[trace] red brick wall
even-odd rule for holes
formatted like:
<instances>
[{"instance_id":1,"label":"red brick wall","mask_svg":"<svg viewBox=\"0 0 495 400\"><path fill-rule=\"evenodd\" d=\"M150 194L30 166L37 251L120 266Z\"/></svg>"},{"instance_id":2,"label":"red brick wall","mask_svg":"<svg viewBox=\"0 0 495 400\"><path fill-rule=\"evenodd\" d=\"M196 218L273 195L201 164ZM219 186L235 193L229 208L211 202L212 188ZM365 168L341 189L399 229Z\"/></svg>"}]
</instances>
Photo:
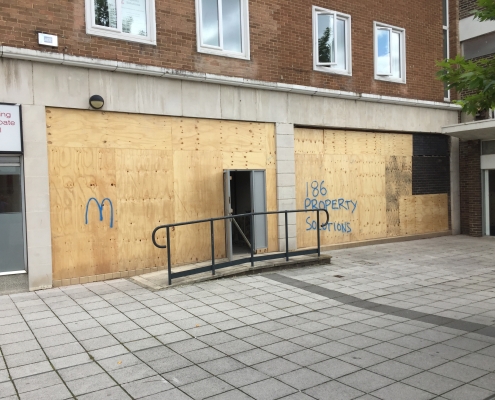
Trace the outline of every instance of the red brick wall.
<instances>
[{"instance_id":1,"label":"red brick wall","mask_svg":"<svg viewBox=\"0 0 495 400\"><path fill-rule=\"evenodd\" d=\"M473 10L477 10L479 8L478 5L478 0L459 0L460 16L460 20L473 15L472 14Z\"/></svg>"},{"instance_id":2,"label":"red brick wall","mask_svg":"<svg viewBox=\"0 0 495 400\"><path fill-rule=\"evenodd\" d=\"M460 142L460 192L461 214L461 233L473 236L482 236L482 187L480 157L481 153L479 140L474 141Z\"/></svg>"},{"instance_id":3,"label":"red brick wall","mask_svg":"<svg viewBox=\"0 0 495 400\"><path fill-rule=\"evenodd\" d=\"M443 101L443 84L435 79L435 61L442 58L442 0L352 0L249 0L251 61L240 60L196 53L195 0L155 0L156 8L157 46L145 45L87 35L85 28L85 0L54 0L50 1L30 0L17 1L0 0L0 39L4 45L48 51L64 52L68 54L146 64L170 68L219 74L276 82L282 82L341 90L437 101ZM350 14L352 18L353 77L349 77L313 72L312 47L312 5L319 6ZM373 20L406 28L407 72L407 85L374 80L373 65ZM59 48L53 50L37 45L35 31L57 34L59 38ZM451 38L456 37L456 25L452 23Z\"/></svg>"}]
</instances>

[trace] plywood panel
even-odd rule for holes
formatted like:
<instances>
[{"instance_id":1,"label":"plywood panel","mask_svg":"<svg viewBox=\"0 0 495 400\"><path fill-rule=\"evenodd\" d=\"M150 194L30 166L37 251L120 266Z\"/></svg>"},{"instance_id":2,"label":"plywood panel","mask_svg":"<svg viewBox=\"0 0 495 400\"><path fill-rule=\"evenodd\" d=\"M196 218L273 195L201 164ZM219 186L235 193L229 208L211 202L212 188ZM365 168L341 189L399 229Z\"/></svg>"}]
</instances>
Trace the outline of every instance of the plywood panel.
<instances>
[{"instance_id":1,"label":"plywood panel","mask_svg":"<svg viewBox=\"0 0 495 400\"><path fill-rule=\"evenodd\" d=\"M448 220L448 204L444 198L412 196L412 135L393 133L361 132L334 130L324 130L323 138L324 146L324 155L317 153L308 138L319 137L321 130L295 129L296 174L296 196L298 208L321 206L328 208L331 219L331 223L322 235L322 244L333 244L403 235L409 235L444 230ZM303 247L314 246L314 232L310 225L306 224L301 215L298 219L298 246ZM328 194L323 197L312 197L312 185L323 185L327 188ZM419 208L430 210L420 213Z\"/></svg>"},{"instance_id":2,"label":"plywood panel","mask_svg":"<svg viewBox=\"0 0 495 400\"><path fill-rule=\"evenodd\" d=\"M400 198L400 221L401 235L420 234L435 232L442 232L448 230L448 194L436 194L434 195L428 195L406 196Z\"/></svg>"},{"instance_id":3,"label":"plywood panel","mask_svg":"<svg viewBox=\"0 0 495 400\"><path fill-rule=\"evenodd\" d=\"M190 221L215 217L223 215L223 171L221 158L216 152L181 151L174 154L174 165L175 177L174 181L175 205L175 221ZM179 264L202 261L211 258L210 227L207 223L199 225L177 227L175 231L174 250L174 262ZM225 250L220 241L224 236L222 224L217 223L215 228L217 229L216 236L219 240L216 251L222 257Z\"/></svg>"},{"instance_id":4,"label":"plywood panel","mask_svg":"<svg viewBox=\"0 0 495 400\"><path fill-rule=\"evenodd\" d=\"M223 169L267 169L267 210L277 210L276 175L275 129L273 124L164 117L50 108L47 112L47 135L49 152L54 280L166 266L166 250L156 249L151 242L151 232L157 225L223 216ZM211 256L209 225L176 228L171 232L173 265L209 260ZM110 227L110 208L108 200L103 208L104 221L99 221L99 208L93 201L90 206L87 226L84 219L86 203L92 196L100 202L105 198L111 199L114 210L114 226ZM225 255L224 223L215 222L215 245L217 258ZM278 250L277 219L275 215L268 220L270 252ZM157 239L165 244L165 231L161 231Z\"/></svg>"},{"instance_id":5,"label":"plywood panel","mask_svg":"<svg viewBox=\"0 0 495 400\"><path fill-rule=\"evenodd\" d=\"M398 156L390 156L386 158L386 199L387 221L387 237L400 236L400 224L399 201L401 197L412 195L412 157Z\"/></svg>"},{"instance_id":6,"label":"plywood panel","mask_svg":"<svg viewBox=\"0 0 495 400\"><path fill-rule=\"evenodd\" d=\"M60 148L52 147L49 152L52 239L54 266L54 280L66 279L80 273L84 276L114 272L118 269L116 243L116 220L110 228L110 208L108 202L103 208L103 221L100 221L99 209L95 201L89 201L94 198L101 202L104 198L115 199L116 190L115 185L115 158L113 150L103 149L88 149ZM88 225L85 220L86 209L88 202ZM114 210L114 216L118 210Z\"/></svg>"},{"instance_id":7,"label":"plywood panel","mask_svg":"<svg viewBox=\"0 0 495 400\"><path fill-rule=\"evenodd\" d=\"M119 241L118 245L119 261L119 271L155 267L166 265L166 252L154 247L151 241L151 232L158 225L174 223L173 165L173 151L133 150L116 150L117 187L118 191L117 202L119 213ZM165 231L161 231L157 239L162 243L166 243Z\"/></svg>"},{"instance_id":8,"label":"plywood panel","mask_svg":"<svg viewBox=\"0 0 495 400\"><path fill-rule=\"evenodd\" d=\"M295 131L294 141L295 149L295 154L323 154L324 150L324 135L323 130L316 129L312 129L297 128Z\"/></svg>"},{"instance_id":9,"label":"plywood panel","mask_svg":"<svg viewBox=\"0 0 495 400\"><path fill-rule=\"evenodd\" d=\"M49 146L65 147L114 148L153 149L170 149L172 144L171 131L171 119L150 115L143 115L112 113L101 111L72 110L53 108L48 108L46 112L47 126L47 140Z\"/></svg>"}]
</instances>

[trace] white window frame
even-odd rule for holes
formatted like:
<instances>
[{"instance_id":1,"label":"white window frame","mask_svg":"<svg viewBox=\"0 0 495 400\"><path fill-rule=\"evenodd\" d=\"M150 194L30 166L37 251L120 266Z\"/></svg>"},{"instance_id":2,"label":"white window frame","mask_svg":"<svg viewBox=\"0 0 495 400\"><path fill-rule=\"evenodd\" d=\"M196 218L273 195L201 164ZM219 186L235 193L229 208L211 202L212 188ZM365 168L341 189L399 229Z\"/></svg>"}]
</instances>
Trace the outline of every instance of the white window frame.
<instances>
[{"instance_id":1,"label":"white window frame","mask_svg":"<svg viewBox=\"0 0 495 400\"><path fill-rule=\"evenodd\" d=\"M351 30L351 17L350 15L319 7L313 5L312 9L313 23L313 70L320 72L352 76L352 53ZM333 15L334 19L334 26L336 26L337 19L346 19L346 69L340 69L335 67L336 63L322 63L319 61L318 38L318 14ZM334 27L334 32L335 50L337 43L337 31Z\"/></svg>"},{"instance_id":2,"label":"white window frame","mask_svg":"<svg viewBox=\"0 0 495 400\"><path fill-rule=\"evenodd\" d=\"M373 31L374 37L374 76L375 80L379 80L398 83L406 84L406 32L404 28L402 28L382 23L374 21L374 27ZM390 33L394 32L400 34L400 66L401 76L400 78L396 78L391 75L381 74L377 74L378 66L378 38L377 31L380 29L385 29L390 31Z\"/></svg>"},{"instance_id":3,"label":"white window frame","mask_svg":"<svg viewBox=\"0 0 495 400\"><path fill-rule=\"evenodd\" d=\"M121 0L116 0L117 14L117 28L106 27L95 24L95 15L94 0L85 0L86 32L87 34L109 38L141 43L145 44L156 45L156 30L155 7L155 0L146 0L147 20L147 36L134 35L122 32L122 19L118 17L121 13Z\"/></svg>"},{"instance_id":4,"label":"white window frame","mask_svg":"<svg viewBox=\"0 0 495 400\"><path fill-rule=\"evenodd\" d=\"M442 10L442 24L443 24L443 20L444 14L445 12L446 20L446 25L443 25L443 30L442 33L447 36L446 37L446 58L450 58L450 45L449 40L450 42L449 27L449 0L445 0L445 4L446 8L445 10ZM451 98L450 94L450 90L447 90L447 97L444 96L444 101L449 102L450 102ZM442 38L442 43L443 41L443 36ZM445 91L444 89L444 93L445 95Z\"/></svg>"},{"instance_id":5,"label":"white window frame","mask_svg":"<svg viewBox=\"0 0 495 400\"><path fill-rule=\"evenodd\" d=\"M241 0L241 42L242 51L238 52L228 51L223 49L223 22L221 17L222 13L222 1L218 0L219 26L219 33L220 46L214 46L203 44L202 37L202 0L196 0L196 21L197 43L197 52L202 53L246 60L250 60L249 9L248 0Z\"/></svg>"}]
</instances>

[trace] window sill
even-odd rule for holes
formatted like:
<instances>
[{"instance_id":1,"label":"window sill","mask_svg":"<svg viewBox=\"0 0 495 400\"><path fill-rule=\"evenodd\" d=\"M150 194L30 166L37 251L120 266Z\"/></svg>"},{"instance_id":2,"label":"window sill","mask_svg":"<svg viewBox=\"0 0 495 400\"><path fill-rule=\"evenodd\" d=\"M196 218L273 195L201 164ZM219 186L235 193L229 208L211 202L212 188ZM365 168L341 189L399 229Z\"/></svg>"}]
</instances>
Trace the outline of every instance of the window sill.
<instances>
[{"instance_id":1,"label":"window sill","mask_svg":"<svg viewBox=\"0 0 495 400\"><path fill-rule=\"evenodd\" d=\"M250 56L243 53L238 53L211 49L199 47L197 51L200 53L218 56L232 58L234 58L243 60L250 61Z\"/></svg>"},{"instance_id":2,"label":"window sill","mask_svg":"<svg viewBox=\"0 0 495 400\"><path fill-rule=\"evenodd\" d=\"M374 79L376 80L393 83L406 84L406 79L401 79L387 78L375 75Z\"/></svg>"},{"instance_id":3,"label":"window sill","mask_svg":"<svg viewBox=\"0 0 495 400\"><path fill-rule=\"evenodd\" d=\"M315 66L314 65L313 70L317 72L321 72L327 74L337 75L352 76L352 71L340 70L326 67L320 66Z\"/></svg>"},{"instance_id":4,"label":"window sill","mask_svg":"<svg viewBox=\"0 0 495 400\"><path fill-rule=\"evenodd\" d=\"M94 28L90 28L85 31L88 35L101 37L120 40L156 46L156 38L152 37L142 37L131 35L125 34L118 32L107 31L103 29Z\"/></svg>"}]
</instances>

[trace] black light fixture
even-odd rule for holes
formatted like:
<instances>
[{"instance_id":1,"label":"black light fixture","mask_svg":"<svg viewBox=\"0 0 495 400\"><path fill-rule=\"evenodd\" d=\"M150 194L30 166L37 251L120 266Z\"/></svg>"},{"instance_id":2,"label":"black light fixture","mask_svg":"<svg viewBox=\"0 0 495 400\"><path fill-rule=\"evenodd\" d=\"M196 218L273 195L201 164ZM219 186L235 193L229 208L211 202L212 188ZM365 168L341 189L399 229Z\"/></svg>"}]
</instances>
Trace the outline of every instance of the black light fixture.
<instances>
[{"instance_id":1,"label":"black light fixture","mask_svg":"<svg viewBox=\"0 0 495 400\"><path fill-rule=\"evenodd\" d=\"M104 103L104 99L99 95L92 95L89 100L89 103L92 108L96 109L100 109L103 107Z\"/></svg>"}]
</instances>

